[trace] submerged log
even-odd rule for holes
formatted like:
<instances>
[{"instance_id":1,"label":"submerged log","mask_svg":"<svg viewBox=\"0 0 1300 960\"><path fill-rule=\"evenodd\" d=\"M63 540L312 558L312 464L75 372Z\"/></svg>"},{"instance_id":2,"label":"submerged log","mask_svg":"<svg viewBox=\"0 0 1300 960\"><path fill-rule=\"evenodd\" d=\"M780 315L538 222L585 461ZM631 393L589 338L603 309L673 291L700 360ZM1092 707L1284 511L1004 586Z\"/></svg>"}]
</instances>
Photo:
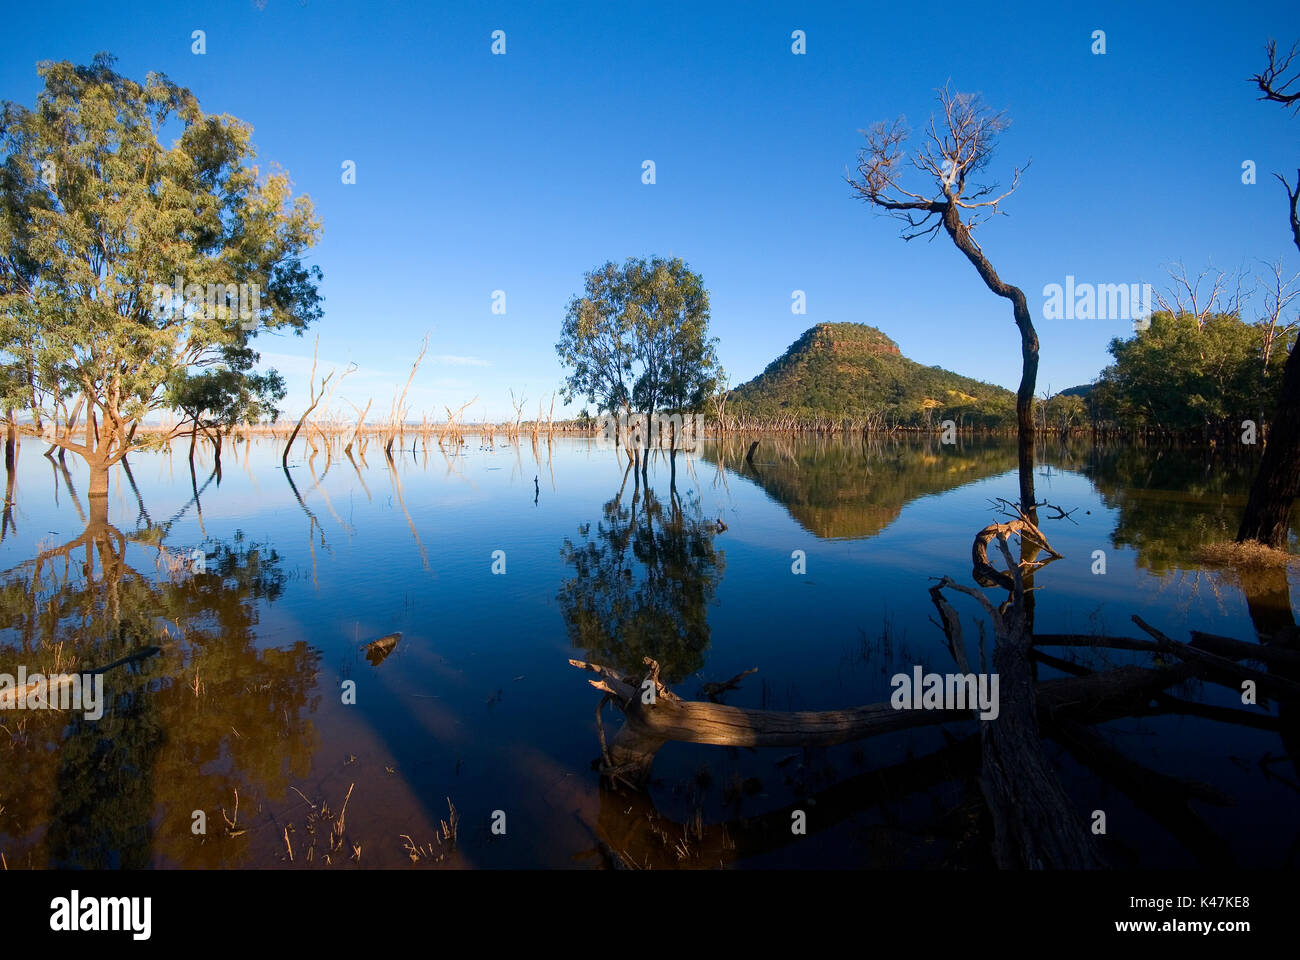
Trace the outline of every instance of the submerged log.
<instances>
[{"instance_id":1,"label":"submerged log","mask_svg":"<svg viewBox=\"0 0 1300 960\"><path fill-rule=\"evenodd\" d=\"M1224 674L1256 681L1261 690L1290 696L1300 683L1240 666L1235 659L1255 659L1278 665L1291 651L1270 658L1265 648L1201 634L1194 645L1179 644L1135 617L1134 621L1156 641L1071 635L1033 636L1026 601L1026 576L1042 564L1014 562L1007 540L1014 533L1059 558L1033 522L1022 514L1021 519L987 526L977 534L972 550L976 580L1009 587L1010 597L998 606L980 590L944 578L930 590L954 659L964 675L972 672L958 618L943 592L951 589L975 598L992 620L995 637L992 667L1000 681L999 713L980 724L979 786L993 823L992 856L1004 868L1091 868L1105 865L1099 842L1085 827L1086 811L1069 798L1043 748L1044 738L1058 739L1079 758L1121 785L1140 805L1179 804L1172 831L1206 863L1226 863L1224 846L1186 804L1189 799L1221 804L1227 798L1212 788L1150 771L1122 755L1082 725L1124 717L1178 712L1203 714L1218 709L1186 704L1161 692L1195 674ZM644 786L658 748L670 741L748 747L830 746L902 730L972 719L974 710L902 710L887 702L830 711L768 711L682 699L661 683L658 663L645 657L647 672L640 678L597 664L572 659L569 663L598 677L588 681L621 709L626 722L608 744L601 728L602 773L612 781ZM1122 649L1177 657L1182 662L1153 668L1129 666L1097 673L1033 650L1034 644ZM1073 675L1038 683L1032 666L1035 658ZM1276 720L1226 710L1223 718L1269 729ZM1005 572L988 563L987 546L996 541L1006 563ZM720 687L733 688L743 674Z\"/></svg>"},{"instance_id":2,"label":"submerged log","mask_svg":"<svg viewBox=\"0 0 1300 960\"><path fill-rule=\"evenodd\" d=\"M1097 732L1067 719L1054 723L1053 737L1076 757L1126 794L1137 808L1151 816L1193 853L1203 866L1224 867L1232 865L1233 859L1228 843L1208 825L1190 806L1190 801L1195 800L1222 807L1233 806L1233 800L1215 787L1201 782L1170 776L1143 766L1106 743Z\"/></svg>"},{"instance_id":3,"label":"submerged log","mask_svg":"<svg viewBox=\"0 0 1300 960\"><path fill-rule=\"evenodd\" d=\"M369 663L373 666L377 666L393 652L402 637L402 632L395 632L365 644L362 648Z\"/></svg>"},{"instance_id":4,"label":"submerged log","mask_svg":"<svg viewBox=\"0 0 1300 960\"><path fill-rule=\"evenodd\" d=\"M944 746L930 754L851 776L803 800L755 815L738 816L720 823L705 823L702 818L676 822L657 809L649 794L616 789L602 782L596 826L598 847L615 869L715 869L748 858L770 854L805 840L805 835L791 833L791 812L813 806L815 812L807 820L807 836L817 835L862 814L864 810L891 805L922 792L970 775L980 759L977 734Z\"/></svg>"},{"instance_id":5,"label":"submerged log","mask_svg":"<svg viewBox=\"0 0 1300 960\"><path fill-rule=\"evenodd\" d=\"M161 653L166 648L171 648L175 644L167 644L163 646L150 645L100 667L70 672L58 672L51 674L41 674L41 680L28 682L21 688L14 686L0 690L0 710L18 709L19 705L29 702L29 698L43 691L42 702L46 704L61 703L64 699L64 690L77 687L83 679L106 673L121 666L149 658Z\"/></svg>"},{"instance_id":6,"label":"submerged log","mask_svg":"<svg viewBox=\"0 0 1300 960\"><path fill-rule=\"evenodd\" d=\"M1161 651L1199 665L1209 673L1233 678L1240 689L1240 682L1246 681L1254 683L1258 690L1279 700L1300 700L1300 683L1277 675L1242 666L1233 660L1194 646L1178 642L1147 623L1135 614L1131 618L1142 629L1155 638ZM1250 654L1240 654L1243 658Z\"/></svg>"}]
</instances>

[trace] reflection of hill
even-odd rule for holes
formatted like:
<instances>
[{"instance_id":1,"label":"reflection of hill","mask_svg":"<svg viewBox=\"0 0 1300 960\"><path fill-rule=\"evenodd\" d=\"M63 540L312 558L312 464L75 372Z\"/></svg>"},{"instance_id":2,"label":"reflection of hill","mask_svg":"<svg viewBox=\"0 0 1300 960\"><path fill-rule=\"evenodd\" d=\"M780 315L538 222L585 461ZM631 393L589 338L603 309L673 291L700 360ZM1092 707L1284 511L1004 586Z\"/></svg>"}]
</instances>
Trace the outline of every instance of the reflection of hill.
<instances>
[{"instance_id":1,"label":"reflection of hill","mask_svg":"<svg viewBox=\"0 0 1300 960\"><path fill-rule=\"evenodd\" d=\"M763 437L751 466L744 461L747 444L741 440L725 440L705 446L704 459L757 482L767 494L784 506L796 522L819 538L859 539L875 536L894 521L909 501L1017 469L1016 446L1006 441L943 446L934 438L904 440L876 439L860 442Z\"/></svg>"}]
</instances>

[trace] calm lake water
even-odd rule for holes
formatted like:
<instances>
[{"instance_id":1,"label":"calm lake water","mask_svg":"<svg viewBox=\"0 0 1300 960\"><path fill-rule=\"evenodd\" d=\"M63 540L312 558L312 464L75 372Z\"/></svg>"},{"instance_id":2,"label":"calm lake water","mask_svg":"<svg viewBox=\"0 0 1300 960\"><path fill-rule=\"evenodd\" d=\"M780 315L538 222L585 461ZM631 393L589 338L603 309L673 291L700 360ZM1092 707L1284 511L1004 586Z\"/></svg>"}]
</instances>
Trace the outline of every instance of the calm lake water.
<instances>
[{"instance_id":1,"label":"calm lake water","mask_svg":"<svg viewBox=\"0 0 1300 960\"><path fill-rule=\"evenodd\" d=\"M9 867L410 867L412 846L423 863L447 867L601 868L613 852L642 867L982 867L992 862L970 741L975 720L922 728L830 748L757 750L669 743L659 752L645 797L600 787L595 692L570 656L634 671L651 654L679 696L757 667L724 701L740 707L817 710L888 701L895 672L955 670L927 591L935 576L971 583L970 541L995 515L990 500L1017 497L1014 443L762 441L750 468L741 442L707 444L701 457L655 458L643 479L613 453L576 438L520 448L471 439L455 457L407 447L391 470L373 441L361 469L340 457L291 460L291 486L269 441L227 447L218 484L209 451L198 456L194 491L184 450L136 458L112 480L108 529L85 529L85 473L71 456L66 479L29 439L19 457L14 509L0 547L0 672L95 669L155 645L160 650L105 673L109 709L98 722L42 710L0 713L0 851ZM1194 558L1201 543L1231 538L1255 464L1166 449L1047 445L1039 455L1038 496L1073 513L1040 524L1063 558L1036 574L1036 632L1145 637L1129 619L1136 613L1177 640L1198 629L1250 641L1293 621L1294 574L1251 579L1202 569ZM1108 747L1149 771L1206 785L1185 816L1152 818L1152 804L1049 740L1045 749L1082 816L1107 812L1107 857L1118 866L1296 865L1298 719L1271 703L1245 707L1234 690L1193 679L1144 714L1095 725ZM1152 662L1147 653L1057 646L1038 675ZM361 647L396 631L401 642L373 665ZM967 598L954 597L973 646L981 611ZM456 844L437 839L451 802L458 816ZM808 811L808 835L791 836L790 809ZM344 841L331 850L331 825L345 808ZM806 574L792 573L793 551L804 551ZM610 736L622 719L608 707L603 722ZM1093 574L1095 550L1105 551L1105 575Z\"/></svg>"}]
</instances>

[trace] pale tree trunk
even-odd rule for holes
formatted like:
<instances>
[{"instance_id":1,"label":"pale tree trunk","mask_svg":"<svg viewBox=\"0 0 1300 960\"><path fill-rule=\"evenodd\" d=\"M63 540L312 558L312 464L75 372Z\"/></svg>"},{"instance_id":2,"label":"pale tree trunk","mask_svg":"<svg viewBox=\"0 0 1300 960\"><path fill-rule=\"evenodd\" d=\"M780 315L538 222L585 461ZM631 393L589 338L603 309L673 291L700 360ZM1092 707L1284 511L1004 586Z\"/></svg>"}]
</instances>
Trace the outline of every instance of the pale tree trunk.
<instances>
[{"instance_id":1,"label":"pale tree trunk","mask_svg":"<svg viewBox=\"0 0 1300 960\"><path fill-rule=\"evenodd\" d=\"M107 524L107 512L109 467L101 461L88 461L89 479L88 500L89 506L90 526L96 526L102 524Z\"/></svg>"},{"instance_id":2,"label":"pale tree trunk","mask_svg":"<svg viewBox=\"0 0 1300 960\"><path fill-rule=\"evenodd\" d=\"M13 473L16 459L17 427L12 408L6 411L5 465L7 473Z\"/></svg>"}]
</instances>

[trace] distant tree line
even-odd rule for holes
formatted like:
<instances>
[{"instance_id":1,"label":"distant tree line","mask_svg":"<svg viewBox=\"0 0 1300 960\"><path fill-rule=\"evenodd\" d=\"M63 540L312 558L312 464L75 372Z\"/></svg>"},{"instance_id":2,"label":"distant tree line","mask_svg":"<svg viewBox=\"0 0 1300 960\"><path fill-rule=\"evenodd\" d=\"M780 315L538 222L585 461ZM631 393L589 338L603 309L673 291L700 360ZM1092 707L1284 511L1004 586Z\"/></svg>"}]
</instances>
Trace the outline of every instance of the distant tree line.
<instances>
[{"instance_id":1,"label":"distant tree line","mask_svg":"<svg viewBox=\"0 0 1300 960\"><path fill-rule=\"evenodd\" d=\"M1129 428L1151 429L1174 435L1239 431L1245 419L1261 424L1271 419L1276 411L1282 374L1295 331L1284 331L1281 344L1268 342L1268 331L1263 325L1247 323L1234 313L1214 313L1198 321L1193 315L1158 311L1151 316L1149 328L1126 340L1114 339L1108 348L1115 362L1103 370L1090 398L1093 421Z\"/></svg>"}]
</instances>

